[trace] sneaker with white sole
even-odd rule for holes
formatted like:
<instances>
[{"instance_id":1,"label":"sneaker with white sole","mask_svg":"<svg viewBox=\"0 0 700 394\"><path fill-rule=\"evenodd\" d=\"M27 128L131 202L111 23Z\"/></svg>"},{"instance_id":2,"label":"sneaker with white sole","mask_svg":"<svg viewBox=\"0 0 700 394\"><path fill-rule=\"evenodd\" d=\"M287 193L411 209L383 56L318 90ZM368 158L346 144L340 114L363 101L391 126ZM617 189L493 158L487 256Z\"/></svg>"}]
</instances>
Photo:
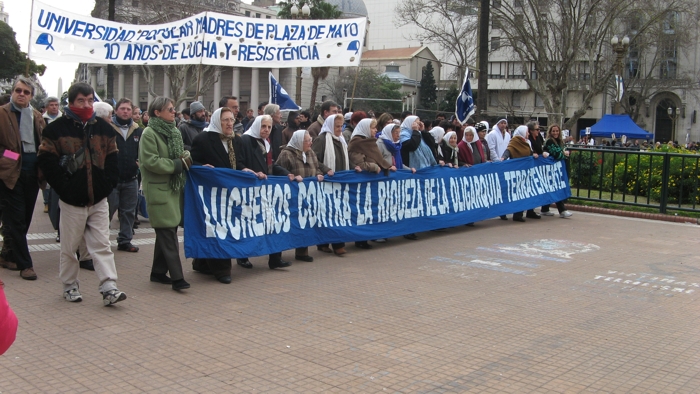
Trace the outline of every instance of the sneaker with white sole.
<instances>
[{"instance_id":1,"label":"sneaker with white sole","mask_svg":"<svg viewBox=\"0 0 700 394\"><path fill-rule=\"evenodd\" d=\"M571 212L567 211L564 211L559 214L560 218L568 218L572 216L573 214Z\"/></svg>"},{"instance_id":2,"label":"sneaker with white sole","mask_svg":"<svg viewBox=\"0 0 700 394\"><path fill-rule=\"evenodd\" d=\"M81 302L82 300L82 296L79 291L78 289L71 289L67 291L64 291L64 295L63 293L64 299L65 299L70 302Z\"/></svg>"},{"instance_id":3,"label":"sneaker with white sole","mask_svg":"<svg viewBox=\"0 0 700 394\"><path fill-rule=\"evenodd\" d=\"M554 216L554 213L550 211L546 211L542 212L541 210L540 214L543 216Z\"/></svg>"},{"instance_id":4,"label":"sneaker with white sole","mask_svg":"<svg viewBox=\"0 0 700 394\"><path fill-rule=\"evenodd\" d=\"M113 289L102 293L103 297L103 302L105 306L108 306L124 300L127 298L126 294L122 292L117 289Z\"/></svg>"}]
</instances>

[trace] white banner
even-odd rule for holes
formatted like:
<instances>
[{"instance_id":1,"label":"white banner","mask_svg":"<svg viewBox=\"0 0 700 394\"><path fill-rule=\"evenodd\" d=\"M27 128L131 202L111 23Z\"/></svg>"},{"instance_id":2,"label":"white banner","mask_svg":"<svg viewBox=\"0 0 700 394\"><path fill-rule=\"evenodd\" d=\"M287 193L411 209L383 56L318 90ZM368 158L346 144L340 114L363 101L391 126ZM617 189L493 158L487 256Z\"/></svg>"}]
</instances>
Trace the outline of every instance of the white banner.
<instances>
[{"instance_id":1,"label":"white banner","mask_svg":"<svg viewBox=\"0 0 700 394\"><path fill-rule=\"evenodd\" d=\"M293 20L253 18L208 12L198 14L182 20L158 25L131 25L78 15L35 1L32 19L29 56L35 60L44 60L105 64L139 65L143 64L156 65L197 64L244 67L267 67L271 68L345 66L359 66L366 27L366 18L327 20Z\"/></svg>"}]
</instances>

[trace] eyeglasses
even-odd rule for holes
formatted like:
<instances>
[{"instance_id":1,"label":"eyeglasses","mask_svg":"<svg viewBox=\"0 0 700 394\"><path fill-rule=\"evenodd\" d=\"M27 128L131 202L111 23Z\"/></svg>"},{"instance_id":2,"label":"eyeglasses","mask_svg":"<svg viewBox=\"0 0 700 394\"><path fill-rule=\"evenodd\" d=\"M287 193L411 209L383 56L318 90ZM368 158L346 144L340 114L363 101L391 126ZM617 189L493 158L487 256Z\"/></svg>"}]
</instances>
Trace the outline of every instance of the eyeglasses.
<instances>
[{"instance_id":1,"label":"eyeglasses","mask_svg":"<svg viewBox=\"0 0 700 394\"><path fill-rule=\"evenodd\" d=\"M168 107L170 108L166 108L165 111L167 111L171 113L174 113L175 112L175 108L173 107Z\"/></svg>"},{"instance_id":2,"label":"eyeglasses","mask_svg":"<svg viewBox=\"0 0 700 394\"><path fill-rule=\"evenodd\" d=\"M237 110L239 109L239 106L233 106L229 108Z\"/></svg>"},{"instance_id":3,"label":"eyeglasses","mask_svg":"<svg viewBox=\"0 0 700 394\"><path fill-rule=\"evenodd\" d=\"M234 122L234 119L232 118L221 118L221 122L225 122L230 123Z\"/></svg>"},{"instance_id":4,"label":"eyeglasses","mask_svg":"<svg viewBox=\"0 0 700 394\"><path fill-rule=\"evenodd\" d=\"M17 88L13 91L17 94L23 94L27 96L31 95L33 93L29 90L28 90L20 88Z\"/></svg>"}]
</instances>

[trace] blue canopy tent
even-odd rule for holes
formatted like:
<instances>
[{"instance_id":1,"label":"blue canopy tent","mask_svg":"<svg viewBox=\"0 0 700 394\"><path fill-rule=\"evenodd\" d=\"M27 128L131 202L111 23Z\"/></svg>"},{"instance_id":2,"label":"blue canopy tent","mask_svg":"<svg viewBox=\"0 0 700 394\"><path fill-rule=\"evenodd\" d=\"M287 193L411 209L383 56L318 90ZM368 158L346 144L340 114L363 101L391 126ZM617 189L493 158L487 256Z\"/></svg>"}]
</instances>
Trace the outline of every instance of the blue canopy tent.
<instances>
[{"instance_id":1,"label":"blue canopy tent","mask_svg":"<svg viewBox=\"0 0 700 394\"><path fill-rule=\"evenodd\" d=\"M653 133L650 133L636 125L629 115L610 115L604 115L602 119L591 127L591 132L590 136L594 137L611 138L614 132L616 138L621 138L624 134L628 139L634 139L653 140ZM581 133L584 135L585 131Z\"/></svg>"}]
</instances>

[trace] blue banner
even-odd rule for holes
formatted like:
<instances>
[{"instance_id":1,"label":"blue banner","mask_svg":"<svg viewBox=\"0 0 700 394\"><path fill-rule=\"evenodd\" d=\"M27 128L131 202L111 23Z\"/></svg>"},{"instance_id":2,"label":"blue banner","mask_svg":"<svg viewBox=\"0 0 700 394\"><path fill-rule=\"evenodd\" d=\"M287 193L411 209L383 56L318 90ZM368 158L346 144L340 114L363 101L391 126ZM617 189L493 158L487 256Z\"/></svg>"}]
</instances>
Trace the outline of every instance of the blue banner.
<instances>
[{"instance_id":1,"label":"blue banner","mask_svg":"<svg viewBox=\"0 0 700 394\"><path fill-rule=\"evenodd\" d=\"M309 177L300 183L292 182L286 177L270 176L263 182L251 174L222 168L192 167L185 189L185 255L190 258L229 258L259 256L303 246L384 238L448 227L450 223L456 226L545 205L566 199L571 195L565 166L562 161L530 157L455 169L436 166L420 170L413 174L408 170L393 172L388 176L363 172L341 171L321 182Z\"/></svg>"}]
</instances>

